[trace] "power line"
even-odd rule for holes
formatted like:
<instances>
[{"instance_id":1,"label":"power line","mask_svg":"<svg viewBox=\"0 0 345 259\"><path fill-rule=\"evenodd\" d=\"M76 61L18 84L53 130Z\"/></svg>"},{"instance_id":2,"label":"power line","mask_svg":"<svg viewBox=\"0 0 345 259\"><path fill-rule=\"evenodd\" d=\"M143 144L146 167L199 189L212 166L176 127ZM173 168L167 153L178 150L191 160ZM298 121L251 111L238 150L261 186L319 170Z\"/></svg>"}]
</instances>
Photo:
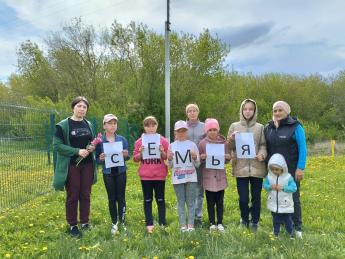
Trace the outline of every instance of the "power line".
<instances>
[{"instance_id":1,"label":"power line","mask_svg":"<svg viewBox=\"0 0 345 259\"><path fill-rule=\"evenodd\" d=\"M31 24L31 23L50 16L64 11L80 5L90 1L91 0L88 0L83 2L69 7L56 12L50 14L45 16L43 16L34 20L29 21L12 27L8 28L4 30L0 31L0 33L3 32L11 30L14 28L20 27L27 24Z\"/></svg>"},{"instance_id":2,"label":"power line","mask_svg":"<svg viewBox=\"0 0 345 259\"><path fill-rule=\"evenodd\" d=\"M22 16L20 17L22 18L17 18L10 20L0 23L0 25L2 25L13 22L14 21L20 20L25 17L32 16L30 15L38 13L42 11L50 8L65 2L69 1L70 0L65 0L54 4L50 6L48 6L39 10L35 12L33 12L29 14Z\"/></svg>"},{"instance_id":3,"label":"power line","mask_svg":"<svg viewBox=\"0 0 345 259\"><path fill-rule=\"evenodd\" d=\"M23 34L19 36L14 37L5 39L3 40L7 41L19 38L22 36L27 35L29 35L36 32L48 29L49 28L53 27L62 23L62 21L59 22L54 24L34 31L31 31L27 33ZM119 2L111 5L104 8L99 9L89 13L83 14L85 15L80 15L80 17L84 17L88 15L90 15L96 13L100 11L102 11L111 7L122 4L131 0L124 0L126 1Z\"/></svg>"}]
</instances>

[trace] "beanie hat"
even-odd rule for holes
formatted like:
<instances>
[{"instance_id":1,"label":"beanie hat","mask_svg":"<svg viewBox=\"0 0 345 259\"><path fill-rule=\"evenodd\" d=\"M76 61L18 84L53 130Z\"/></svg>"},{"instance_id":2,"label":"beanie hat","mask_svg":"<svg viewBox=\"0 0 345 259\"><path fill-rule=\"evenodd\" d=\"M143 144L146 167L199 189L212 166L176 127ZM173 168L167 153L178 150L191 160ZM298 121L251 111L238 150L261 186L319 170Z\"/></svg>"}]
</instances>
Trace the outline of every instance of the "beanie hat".
<instances>
[{"instance_id":1,"label":"beanie hat","mask_svg":"<svg viewBox=\"0 0 345 259\"><path fill-rule=\"evenodd\" d=\"M217 120L212 118L208 118L210 119L206 119L205 124L205 131L207 134L208 130L213 129L217 129L218 132L220 129L219 124Z\"/></svg>"},{"instance_id":2,"label":"beanie hat","mask_svg":"<svg viewBox=\"0 0 345 259\"><path fill-rule=\"evenodd\" d=\"M288 103L287 103L283 101L278 101L274 103L273 106L273 111L274 109L274 108L279 106L283 108L288 115L291 113L291 109Z\"/></svg>"},{"instance_id":3,"label":"beanie hat","mask_svg":"<svg viewBox=\"0 0 345 259\"><path fill-rule=\"evenodd\" d=\"M289 115L291 113L291 109L288 103L287 103L283 101L278 101L273 104L273 109L274 111L275 107L279 107L278 106L283 108L285 112ZM273 115L273 120L276 127L277 128L279 127L279 123L274 117Z\"/></svg>"},{"instance_id":4,"label":"beanie hat","mask_svg":"<svg viewBox=\"0 0 345 259\"><path fill-rule=\"evenodd\" d=\"M197 104L193 103L191 103L187 105L186 108L186 113L187 113L189 109L193 108L197 110L199 113L199 108Z\"/></svg>"}]
</instances>

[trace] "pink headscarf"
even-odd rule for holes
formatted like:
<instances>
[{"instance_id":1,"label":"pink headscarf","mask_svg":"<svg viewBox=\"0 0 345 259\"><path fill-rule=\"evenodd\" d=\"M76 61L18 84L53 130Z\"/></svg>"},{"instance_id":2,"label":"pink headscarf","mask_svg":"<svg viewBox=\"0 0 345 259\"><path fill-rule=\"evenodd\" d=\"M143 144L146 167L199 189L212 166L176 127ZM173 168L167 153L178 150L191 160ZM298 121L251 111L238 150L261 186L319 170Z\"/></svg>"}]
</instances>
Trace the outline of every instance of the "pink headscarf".
<instances>
[{"instance_id":1,"label":"pink headscarf","mask_svg":"<svg viewBox=\"0 0 345 259\"><path fill-rule=\"evenodd\" d=\"M279 107L278 106L283 108L285 112L289 115L291 113L291 109L288 103L287 103L283 101L278 101L273 104L273 109L274 111L275 107ZM273 115L273 120L276 127L277 129L279 126L279 122L276 120L275 119Z\"/></svg>"}]
</instances>

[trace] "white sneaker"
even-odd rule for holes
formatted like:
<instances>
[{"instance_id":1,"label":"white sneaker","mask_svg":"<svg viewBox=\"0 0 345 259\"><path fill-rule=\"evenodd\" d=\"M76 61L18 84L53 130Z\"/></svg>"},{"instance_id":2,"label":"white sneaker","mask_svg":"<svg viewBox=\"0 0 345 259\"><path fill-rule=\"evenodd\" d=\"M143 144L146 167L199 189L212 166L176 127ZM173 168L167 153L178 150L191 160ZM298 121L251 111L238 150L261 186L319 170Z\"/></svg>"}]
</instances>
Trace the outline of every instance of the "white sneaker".
<instances>
[{"instance_id":1,"label":"white sneaker","mask_svg":"<svg viewBox=\"0 0 345 259\"><path fill-rule=\"evenodd\" d=\"M188 227L188 232L195 231L195 228L193 227Z\"/></svg>"},{"instance_id":2,"label":"white sneaker","mask_svg":"<svg viewBox=\"0 0 345 259\"><path fill-rule=\"evenodd\" d=\"M125 223L123 221L122 226L122 228L125 232L127 229Z\"/></svg>"},{"instance_id":3,"label":"white sneaker","mask_svg":"<svg viewBox=\"0 0 345 259\"><path fill-rule=\"evenodd\" d=\"M210 228L210 232L212 232L216 230L216 228L217 230L216 225L211 225Z\"/></svg>"},{"instance_id":4,"label":"white sneaker","mask_svg":"<svg viewBox=\"0 0 345 259\"><path fill-rule=\"evenodd\" d=\"M186 232L187 230L187 228L185 227L181 227L181 232Z\"/></svg>"},{"instance_id":5,"label":"white sneaker","mask_svg":"<svg viewBox=\"0 0 345 259\"><path fill-rule=\"evenodd\" d=\"M296 231L296 237L302 239L303 239L302 236L302 231Z\"/></svg>"},{"instance_id":6,"label":"white sneaker","mask_svg":"<svg viewBox=\"0 0 345 259\"><path fill-rule=\"evenodd\" d=\"M217 228L218 228L219 231L224 232L225 230L223 225L222 224L218 224Z\"/></svg>"},{"instance_id":7,"label":"white sneaker","mask_svg":"<svg viewBox=\"0 0 345 259\"><path fill-rule=\"evenodd\" d=\"M111 232L114 236L115 235L118 229L117 222L116 224L112 224L112 227Z\"/></svg>"}]
</instances>

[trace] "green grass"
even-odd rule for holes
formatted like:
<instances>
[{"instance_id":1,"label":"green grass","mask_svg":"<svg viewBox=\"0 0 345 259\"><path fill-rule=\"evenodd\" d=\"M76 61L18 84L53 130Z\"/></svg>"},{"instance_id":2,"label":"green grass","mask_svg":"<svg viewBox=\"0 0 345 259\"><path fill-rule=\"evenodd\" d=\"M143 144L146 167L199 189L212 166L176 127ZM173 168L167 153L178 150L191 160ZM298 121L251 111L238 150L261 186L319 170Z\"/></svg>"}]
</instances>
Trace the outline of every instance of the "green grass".
<instances>
[{"instance_id":1,"label":"green grass","mask_svg":"<svg viewBox=\"0 0 345 259\"><path fill-rule=\"evenodd\" d=\"M291 241L283 228L278 240L271 237L272 221L270 213L266 208L266 201L267 193L263 189L262 202L262 211L259 231L254 233L238 226L240 217L235 179L229 176L229 187L225 193L224 224L226 228L226 233L209 232L207 224L204 228L191 233L180 233L176 208L176 198L169 177L166 184L167 226L164 230L156 226L152 234L147 233L144 221L144 214L142 206L142 194L140 182L137 173L137 164L129 162L128 179L126 195L127 205L127 232L120 229L116 235L111 235L110 231L111 225L106 193L101 174L98 183L92 188L91 217L91 229L83 233L83 239L71 238L68 234L68 226L65 220L65 192L52 192L14 209L9 209L0 215L0 258L8 257L15 258L174 258L345 258L344 242L345 238L345 226L344 222L345 208L344 200L345 164L345 155L334 157L308 157L304 180L301 185L301 195L304 226L303 240ZM204 201L204 207L203 218L207 221L206 201ZM155 203L153 209L155 219L157 219L157 209Z\"/></svg>"}]
</instances>

